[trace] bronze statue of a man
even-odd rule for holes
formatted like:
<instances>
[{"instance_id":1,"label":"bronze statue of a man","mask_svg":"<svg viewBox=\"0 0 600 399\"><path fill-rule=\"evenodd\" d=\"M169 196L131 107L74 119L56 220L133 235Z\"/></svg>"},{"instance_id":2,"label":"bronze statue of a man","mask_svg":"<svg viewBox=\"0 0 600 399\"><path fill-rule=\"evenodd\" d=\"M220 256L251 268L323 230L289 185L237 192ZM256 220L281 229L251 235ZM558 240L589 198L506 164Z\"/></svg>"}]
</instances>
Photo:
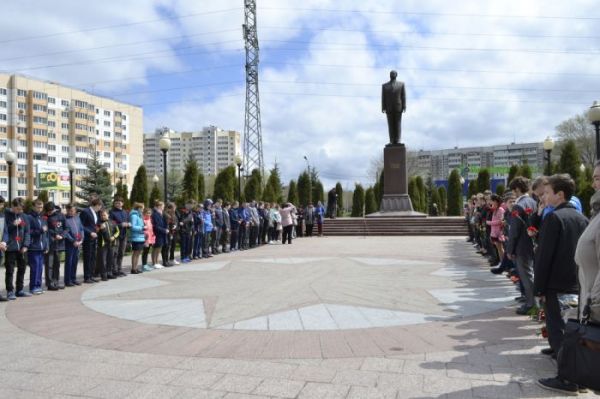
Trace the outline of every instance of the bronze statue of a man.
<instances>
[{"instance_id":1,"label":"bronze statue of a man","mask_svg":"<svg viewBox=\"0 0 600 399\"><path fill-rule=\"evenodd\" d=\"M389 132L390 144L396 144L400 143L401 133L401 127L402 113L406 111L406 100L404 83L396 80L397 72L393 70L390 73L390 81L382 85L382 112L386 113Z\"/></svg>"}]
</instances>

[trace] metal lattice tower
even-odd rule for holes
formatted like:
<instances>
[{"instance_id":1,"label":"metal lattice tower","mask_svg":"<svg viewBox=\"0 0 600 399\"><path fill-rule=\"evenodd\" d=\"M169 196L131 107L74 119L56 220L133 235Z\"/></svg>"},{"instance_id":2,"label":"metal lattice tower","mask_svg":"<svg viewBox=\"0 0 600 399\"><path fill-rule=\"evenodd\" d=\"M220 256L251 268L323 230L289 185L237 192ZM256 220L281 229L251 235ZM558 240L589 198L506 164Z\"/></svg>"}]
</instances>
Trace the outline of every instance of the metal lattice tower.
<instances>
[{"instance_id":1,"label":"metal lattice tower","mask_svg":"<svg viewBox=\"0 0 600 399\"><path fill-rule=\"evenodd\" d=\"M259 169L264 176L264 172L260 108L258 79L259 47L257 34L256 15L256 0L244 0L245 22L243 26L243 34L245 42L246 62L245 66L246 70L246 88L245 111L243 157L244 169L248 175L254 169Z\"/></svg>"}]
</instances>

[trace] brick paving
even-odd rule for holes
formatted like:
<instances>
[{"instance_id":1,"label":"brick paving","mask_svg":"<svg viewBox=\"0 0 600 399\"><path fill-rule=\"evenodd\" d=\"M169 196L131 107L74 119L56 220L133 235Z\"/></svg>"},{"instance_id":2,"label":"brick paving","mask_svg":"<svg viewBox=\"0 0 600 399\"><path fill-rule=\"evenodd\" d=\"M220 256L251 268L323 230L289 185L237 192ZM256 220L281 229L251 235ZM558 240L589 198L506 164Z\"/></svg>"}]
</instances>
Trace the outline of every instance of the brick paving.
<instances>
[{"instance_id":1,"label":"brick paving","mask_svg":"<svg viewBox=\"0 0 600 399\"><path fill-rule=\"evenodd\" d=\"M475 314L400 326L327 330L269 331L187 327L146 323L120 318L95 311L83 303L82 298L91 287L86 286L0 304L0 398L62 398L71 397L110 398L438 398L560 397L536 387L535 379L554 375L555 363L537 352L545 343L535 335L538 325L514 314L514 303L487 312L483 307ZM428 274L432 271L416 261L460 265L476 271L486 270L484 263L460 237L417 237L361 238L298 239L292 246L268 246L242 253L217 257L218 261L239 258L255 259L262 258L340 257L399 258L416 260L415 267ZM496 282L474 279L470 273L462 286L477 293L477 285L511 284L502 277ZM260 267L254 277L245 281L260 293L261 276ZM412 300L399 283L397 301ZM356 295L376 302L378 297L357 289ZM178 280L176 267L164 274ZM220 306L218 296L212 299L216 312ZM118 281L134 283L135 275ZM382 304L390 302L389 296L380 297ZM116 294L117 298L130 297L130 294ZM212 270L215 277L222 271ZM202 291L202 280L196 289ZM596 397L592 393L580 397ZM348 293L354 292L350 283Z\"/></svg>"}]
</instances>

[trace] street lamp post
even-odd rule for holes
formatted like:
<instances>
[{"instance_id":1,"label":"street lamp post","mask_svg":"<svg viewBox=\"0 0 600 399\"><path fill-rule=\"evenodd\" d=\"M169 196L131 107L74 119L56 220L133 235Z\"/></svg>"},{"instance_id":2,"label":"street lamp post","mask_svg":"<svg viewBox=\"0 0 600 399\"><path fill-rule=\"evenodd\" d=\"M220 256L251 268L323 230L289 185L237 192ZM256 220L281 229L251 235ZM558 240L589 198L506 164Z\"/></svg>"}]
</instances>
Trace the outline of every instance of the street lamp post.
<instances>
[{"instance_id":1,"label":"street lamp post","mask_svg":"<svg viewBox=\"0 0 600 399\"><path fill-rule=\"evenodd\" d=\"M167 184L167 153L169 150L171 145L171 141L169 137L165 135L160 139L159 144L160 149L163 154L163 167L164 189L164 201L166 205L168 201Z\"/></svg>"},{"instance_id":2,"label":"street lamp post","mask_svg":"<svg viewBox=\"0 0 600 399\"><path fill-rule=\"evenodd\" d=\"M71 159L68 164L69 175L70 181L69 179L70 185L70 203L72 204L74 200L74 178L75 164Z\"/></svg>"},{"instance_id":3,"label":"street lamp post","mask_svg":"<svg viewBox=\"0 0 600 399\"><path fill-rule=\"evenodd\" d=\"M600 160L600 102L595 100L593 104L590 108L588 115L589 120L595 127L596 151L596 160Z\"/></svg>"},{"instance_id":4,"label":"street lamp post","mask_svg":"<svg viewBox=\"0 0 600 399\"><path fill-rule=\"evenodd\" d=\"M8 199L9 207L12 200L12 166L16 159L16 155L12 150L11 148L8 148L6 153L5 154L5 159L7 163L8 167Z\"/></svg>"},{"instance_id":5,"label":"street lamp post","mask_svg":"<svg viewBox=\"0 0 600 399\"><path fill-rule=\"evenodd\" d=\"M551 174L551 153L553 149L555 144L553 140L549 135L544 141L543 144L543 148L546 153L546 155L545 159L547 162L547 174Z\"/></svg>"}]
</instances>

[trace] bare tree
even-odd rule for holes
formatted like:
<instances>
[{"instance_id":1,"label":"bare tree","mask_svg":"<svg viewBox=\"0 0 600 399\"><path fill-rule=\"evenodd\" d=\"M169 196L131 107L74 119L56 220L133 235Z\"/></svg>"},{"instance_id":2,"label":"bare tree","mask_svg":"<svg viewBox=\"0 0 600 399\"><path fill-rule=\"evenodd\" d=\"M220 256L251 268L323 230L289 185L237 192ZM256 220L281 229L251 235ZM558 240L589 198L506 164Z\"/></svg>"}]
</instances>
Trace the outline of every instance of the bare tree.
<instances>
[{"instance_id":1,"label":"bare tree","mask_svg":"<svg viewBox=\"0 0 600 399\"><path fill-rule=\"evenodd\" d=\"M592 165L595 160L595 134L593 128L588 119L587 112L583 113L570 118L562 122L555 128L558 136L563 143L569 140L573 140L581 156L582 162L588 165Z\"/></svg>"}]
</instances>

